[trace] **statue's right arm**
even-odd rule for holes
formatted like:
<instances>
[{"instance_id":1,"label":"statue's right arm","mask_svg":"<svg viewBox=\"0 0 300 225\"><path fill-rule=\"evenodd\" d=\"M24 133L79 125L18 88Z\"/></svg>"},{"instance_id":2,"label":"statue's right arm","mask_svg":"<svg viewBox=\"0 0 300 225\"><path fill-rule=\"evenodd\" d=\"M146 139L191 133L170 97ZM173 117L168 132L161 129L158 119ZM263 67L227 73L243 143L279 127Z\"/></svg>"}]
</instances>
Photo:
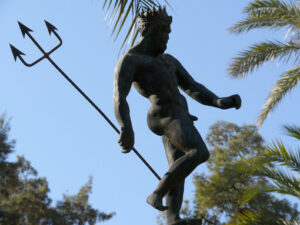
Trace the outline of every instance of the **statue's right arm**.
<instances>
[{"instance_id":1,"label":"statue's right arm","mask_svg":"<svg viewBox=\"0 0 300 225\"><path fill-rule=\"evenodd\" d=\"M115 68L114 73L114 87L113 102L115 115L121 129L119 143L123 149L122 152L125 153L129 152L133 148L134 142L134 134L130 117L130 112L128 104L126 98L129 93L133 81L135 70L134 72L134 67L133 62L130 62L130 59L126 58L120 59L120 60Z\"/></svg>"},{"instance_id":2,"label":"statue's right arm","mask_svg":"<svg viewBox=\"0 0 300 225\"><path fill-rule=\"evenodd\" d=\"M219 97L203 85L195 81L192 77L185 69L177 59L170 55L168 56L172 58L175 63L176 67L176 73L178 80L179 86L184 92L197 101L202 104L219 108L224 109L226 109L234 107L237 109L239 109L241 105L241 100L239 95L234 95L227 97Z\"/></svg>"}]
</instances>

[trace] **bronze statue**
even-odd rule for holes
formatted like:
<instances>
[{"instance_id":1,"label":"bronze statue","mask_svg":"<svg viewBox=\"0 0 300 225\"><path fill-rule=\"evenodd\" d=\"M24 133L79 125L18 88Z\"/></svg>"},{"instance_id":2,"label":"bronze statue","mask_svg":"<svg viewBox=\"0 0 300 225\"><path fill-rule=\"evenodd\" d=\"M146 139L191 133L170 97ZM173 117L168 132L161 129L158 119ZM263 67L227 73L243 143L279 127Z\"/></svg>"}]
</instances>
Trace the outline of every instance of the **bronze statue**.
<instances>
[{"instance_id":1,"label":"bronze statue","mask_svg":"<svg viewBox=\"0 0 300 225\"><path fill-rule=\"evenodd\" d=\"M141 37L138 43L127 51L119 60L114 71L115 78L114 83L114 109L117 120L121 128L119 143L122 148L122 153L128 153L133 148L134 142L134 135L129 112L129 108L126 98L130 90L132 83L141 95L149 99L152 104L148 112L147 122L151 131L162 137L165 150L169 165L169 169L160 181L153 193L147 198L147 202L155 208L162 211L167 210L167 225L195 224L199 224L190 220L181 220L179 214L183 198L184 184L185 178L200 164L208 160L209 153L205 144L193 123L197 118L189 113L186 99L179 91L178 87L198 102L205 105L217 107L223 109L234 108L239 109L241 105L241 100L239 95L233 95L228 97L220 98L201 84L197 83L175 57L164 53L167 47L172 19L167 13L165 8L145 11L139 15L139 29ZM164 196L166 199L166 207L161 203Z\"/></svg>"}]
</instances>

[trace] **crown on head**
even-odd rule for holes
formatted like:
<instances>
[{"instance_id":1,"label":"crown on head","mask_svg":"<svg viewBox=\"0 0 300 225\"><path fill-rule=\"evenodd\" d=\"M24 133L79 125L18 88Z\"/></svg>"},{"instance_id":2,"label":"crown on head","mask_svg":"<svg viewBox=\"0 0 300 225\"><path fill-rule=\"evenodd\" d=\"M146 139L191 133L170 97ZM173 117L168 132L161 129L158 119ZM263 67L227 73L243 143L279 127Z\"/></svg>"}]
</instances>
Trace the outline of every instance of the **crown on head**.
<instances>
[{"instance_id":1,"label":"crown on head","mask_svg":"<svg viewBox=\"0 0 300 225\"><path fill-rule=\"evenodd\" d=\"M141 31L146 27L156 24L166 23L170 25L172 21L172 17L167 14L166 7L161 8L160 5L158 9L153 8L152 10L150 9L145 10L147 11L142 10L142 12L138 14L139 22L139 26Z\"/></svg>"}]
</instances>

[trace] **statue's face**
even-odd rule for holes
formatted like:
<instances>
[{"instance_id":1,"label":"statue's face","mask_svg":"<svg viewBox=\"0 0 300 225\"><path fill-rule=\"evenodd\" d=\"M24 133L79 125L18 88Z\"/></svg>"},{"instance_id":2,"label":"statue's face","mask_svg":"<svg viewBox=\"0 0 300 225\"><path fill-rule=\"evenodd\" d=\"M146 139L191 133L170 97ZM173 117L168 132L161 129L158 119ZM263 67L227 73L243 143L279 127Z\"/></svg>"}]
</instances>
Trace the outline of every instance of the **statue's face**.
<instances>
[{"instance_id":1,"label":"statue's face","mask_svg":"<svg viewBox=\"0 0 300 225\"><path fill-rule=\"evenodd\" d=\"M169 39L169 35L171 31L170 25L168 24L159 24L154 27L151 28L151 30L148 35L149 35L151 41L151 45L157 55L161 54L165 53L164 52L167 48L167 44Z\"/></svg>"}]
</instances>

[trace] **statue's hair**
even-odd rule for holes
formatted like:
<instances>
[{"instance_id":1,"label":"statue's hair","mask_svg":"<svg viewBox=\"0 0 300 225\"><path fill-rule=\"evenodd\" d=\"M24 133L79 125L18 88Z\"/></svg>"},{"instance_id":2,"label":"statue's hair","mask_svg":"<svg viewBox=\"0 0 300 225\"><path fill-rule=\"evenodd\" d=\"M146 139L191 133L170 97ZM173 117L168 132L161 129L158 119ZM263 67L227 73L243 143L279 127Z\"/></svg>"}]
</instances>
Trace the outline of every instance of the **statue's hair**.
<instances>
[{"instance_id":1,"label":"statue's hair","mask_svg":"<svg viewBox=\"0 0 300 225\"><path fill-rule=\"evenodd\" d=\"M161 8L160 6L158 9L153 8L152 10L150 9L148 9L144 12L143 10L139 15L138 13L139 25L139 30L142 36L150 27L160 24L165 24L170 25L172 22L172 17L167 14L166 9L165 7Z\"/></svg>"}]
</instances>

